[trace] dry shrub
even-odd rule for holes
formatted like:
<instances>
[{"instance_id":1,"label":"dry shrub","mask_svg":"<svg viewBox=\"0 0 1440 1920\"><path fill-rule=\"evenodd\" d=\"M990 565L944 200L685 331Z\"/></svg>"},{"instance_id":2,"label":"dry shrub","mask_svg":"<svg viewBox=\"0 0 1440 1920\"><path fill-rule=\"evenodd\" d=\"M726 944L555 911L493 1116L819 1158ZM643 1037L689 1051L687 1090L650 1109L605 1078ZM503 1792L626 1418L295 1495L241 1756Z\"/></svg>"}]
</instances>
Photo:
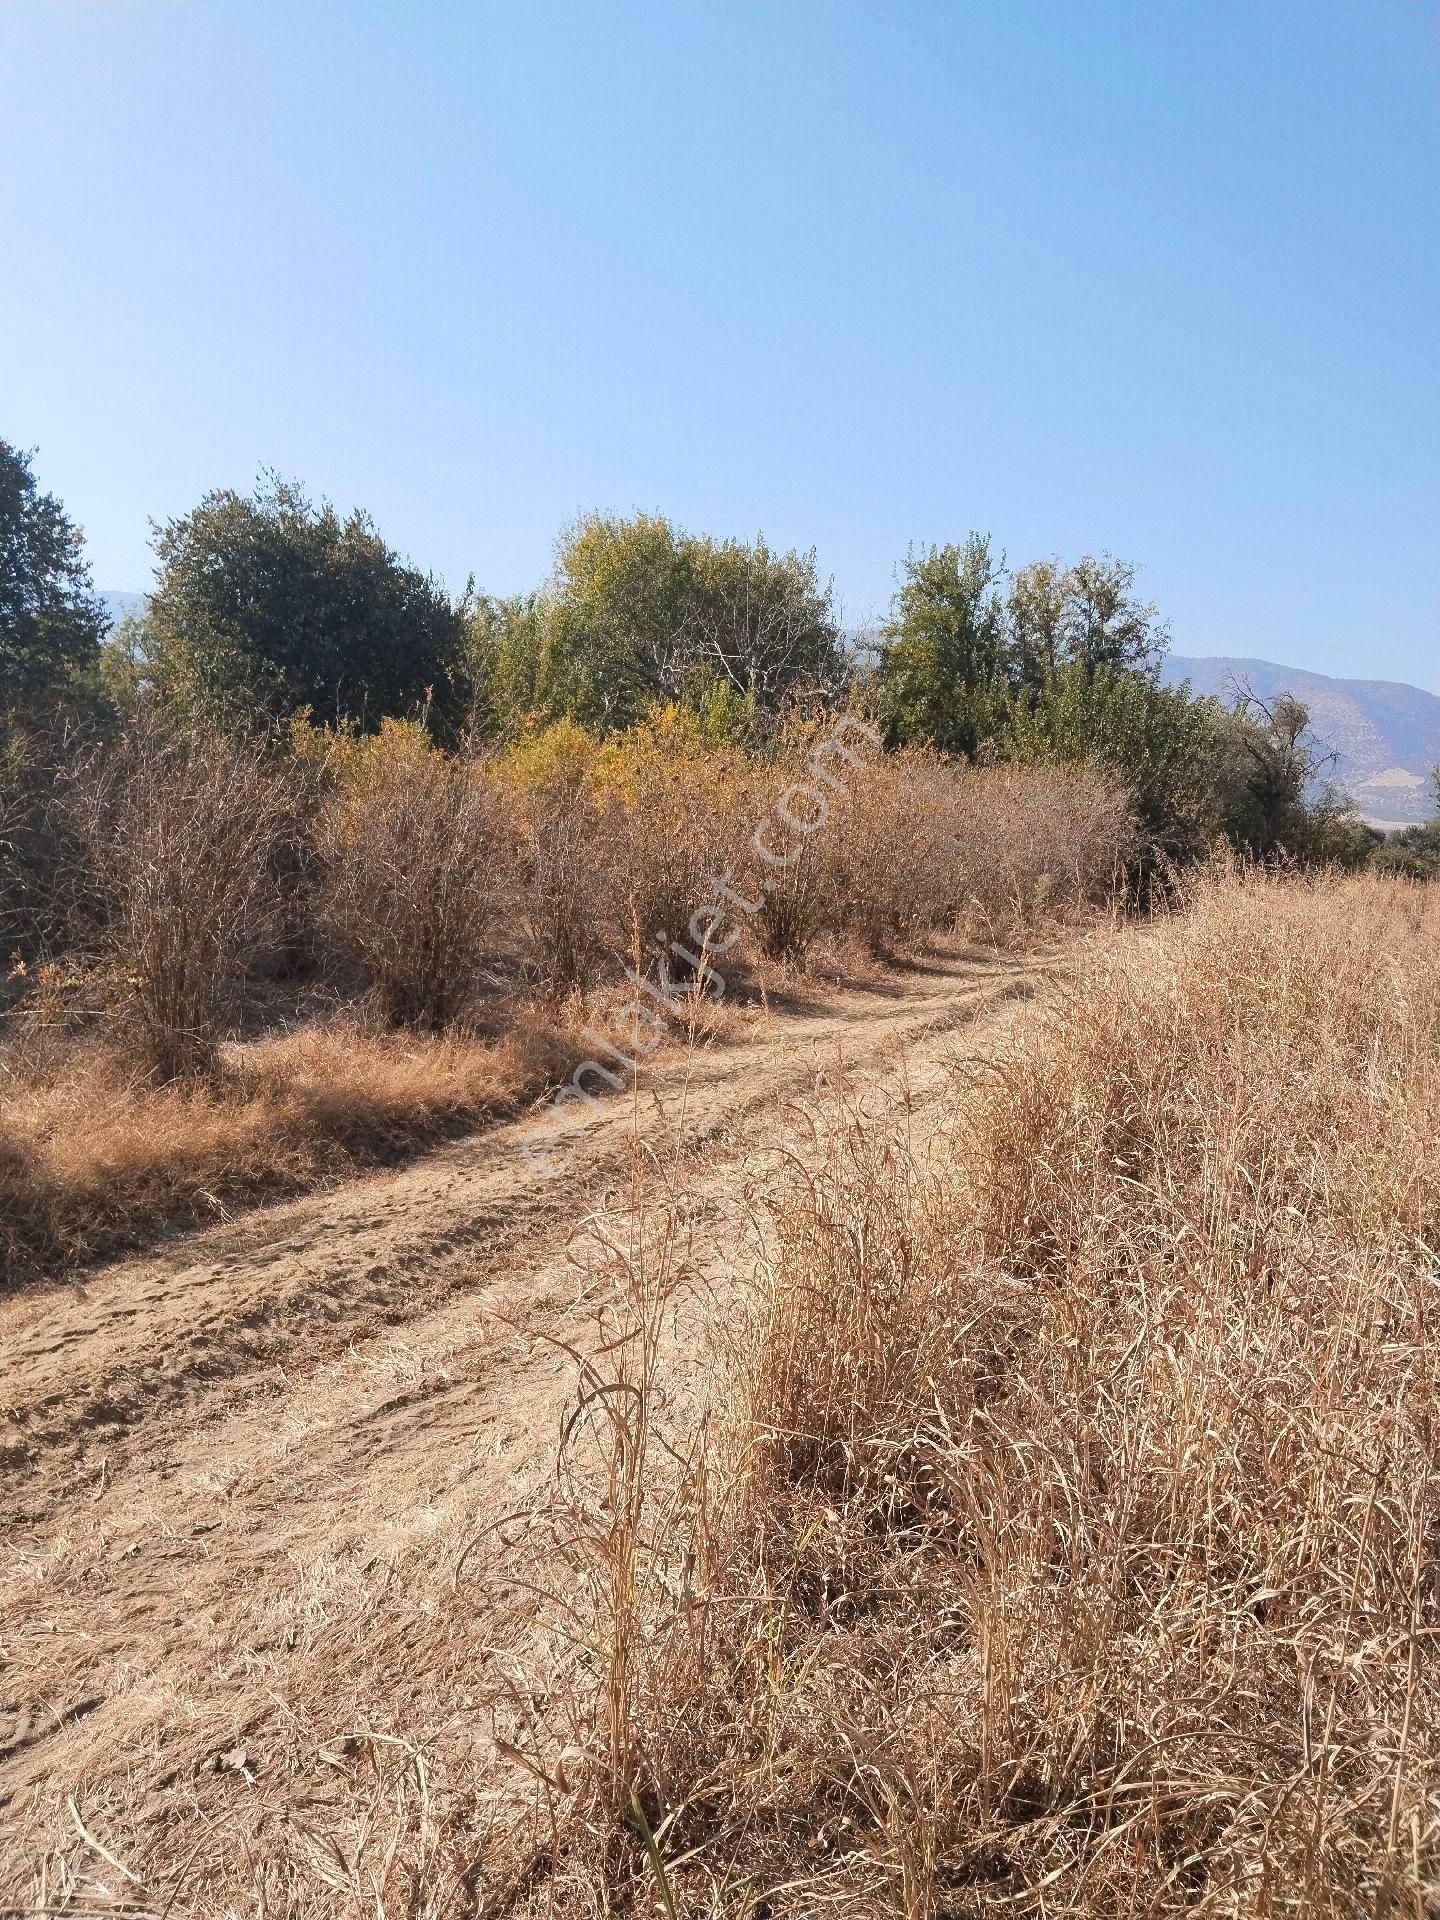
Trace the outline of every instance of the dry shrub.
<instances>
[{"instance_id":1,"label":"dry shrub","mask_svg":"<svg viewBox=\"0 0 1440 1920\"><path fill-rule=\"evenodd\" d=\"M951 920L945 808L957 784L968 778L964 769L948 766L924 755L909 753L888 758L854 777L846 801L822 828L826 917L832 930L856 935L870 953L879 956L917 943L927 931Z\"/></svg>"},{"instance_id":2,"label":"dry shrub","mask_svg":"<svg viewBox=\"0 0 1440 1920\"><path fill-rule=\"evenodd\" d=\"M71 1063L63 1078L31 1084L7 1077L0 1102L0 1278L11 1282L58 1263L88 1259L126 1247L166 1225L204 1223L232 1205L296 1191L396 1161L483 1118L510 1110L568 1068L574 1045L553 1027L530 1018L494 1042L454 1035L372 1034L345 1020L226 1051L216 1072L203 1081L156 1086L122 1081L103 1050Z\"/></svg>"},{"instance_id":3,"label":"dry shrub","mask_svg":"<svg viewBox=\"0 0 1440 1920\"><path fill-rule=\"evenodd\" d=\"M617 802L610 812L612 893L609 902L611 951L616 959L642 973L663 969L679 981L696 971L674 945L703 958L711 930L700 910L713 905L734 844L742 782L727 756L668 752L643 743L612 775Z\"/></svg>"},{"instance_id":4,"label":"dry shrub","mask_svg":"<svg viewBox=\"0 0 1440 1920\"><path fill-rule=\"evenodd\" d=\"M605 955L603 920L611 878L610 810L584 783L556 776L531 785L521 797L522 845L519 893L519 909L526 956L535 977L558 998L572 991L584 992L595 982Z\"/></svg>"},{"instance_id":5,"label":"dry shrub","mask_svg":"<svg viewBox=\"0 0 1440 1920\"><path fill-rule=\"evenodd\" d=\"M560 999L573 991L584 992L596 977L605 954L598 907L610 882L605 863L605 805L597 795L594 774L600 747L598 741L576 723L562 719L523 737L500 752L494 767L518 826L517 910L524 960L531 977Z\"/></svg>"},{"instance_id":6,"label":"dry shrub","mask_svg":"<svg viewBox=\"0 0 1440 1920\"><path fill-rule=\"evenodd\" d=\"M283 816L282 786L253 748L217 737L176 739L142 728L113 751L98 754L76 774L71 789L71 816L86 845L92 885L102 905L102 949L125 984L138 1053L144 1065L163 1081L211 1070L249 963L270 937L274 901L269 864Z\"/></svg>"},{"instance_id":7,"label":"dry shrub","mask_svg":"<svg viewBox=\"0 0 1440 1920\"><path fill-rule=\"evenodd\" d=\"M47 893L59 866L47 827L55 810L46 803L53 797L54 774L40 743L19 729L0 723L0 958L42 945L57 916L48 910Z\"/></svg>"},{"instance_id":8,"label":"dry shrub","mask_svg":"<svg viewBox=\"0 0 1440 1920\"><path fill-rule=\"evenodd\" d=\"M747 923L753 939L765 958L802 967L816 939L829 929L832 916L828 913L827 872L823 843L812 836L787 849L787 864L781 868L762 868L761 863L750 860L748 886L757 907Z\"/></svg>"},{"instance_id":9,"label":"dry shrub","mask_svg":"<svg viewBox=\"0 0 1440 1920\"><path fill-rule=\"evenodd\" d=\"M978 769L954 786L946 814L946 828L952 850L948 865L949 904L956 923L969 923L993 936L1008 937L1046 917L1112 899L1123 880L1126 865L1138 848L1137 832L1124 791L1105 772L1080 765Z\"/></svg>"},{"instance_id":10,"label":"dry shrub","mask_svg":"<svg viewBox=\"0 0 1440 1920\"><path fill-rule=\"evenodd\" d=\"M447 756L432 746L419 727L386 721L378 737L357 742L336 757L337 781L321 811L316 837L325 872L320 894L321 920L334 941L361 966L387 1024L439 1030L455 1017L473 993L491 925L504 894L512 839L505 809L483 764Z\"/></svg>"},{"instance_id":11,"label":"dry shrub","mask_svg":"<svg viewBox=\"0 0 1440 1920\"><path fill-rule=\"evenodd\" d=\"M31 730L0 715L0 962L18 956L30 967L60 960L94 932L95 902L92 872L72 800L76 775L87 770L94 743L58 721L45 730ZM0 975L0 1002L7 998Z\"/></svg>"},{"instance_id":12,"label":"dry shrub","mask_svg":"<svg viewBox=\"0 0 1440 1920\"><path fill-rule=\"evenodd\" d=\"M713 902L741 821L745 781L732 755L705 749L677 709L662 709L648 722L601 745L569 723L558 723L501 756L499 771L521 818L523 849L519 906L530 966L554 991L587 990L606 972L628 967L647 974L665 967L677 981L694 972L690 963L669 949L674 942L693 952L705 941L705 927L692 939L691 924L697 911Z\"/></svg>"},{"instance_id":13,"label":"dry shrub","mask_svg":"<svg viewBox=\"0 0 1440 1920\"><path fill-rule=\"evenodd\" d=\"M931 932L970 927L992 938L1112 897L1135 837L1125 794L1103 775L1086 768L978 769L920 753L906 753L845 770L842 784L823 787L811 776L808 789L818 800L794 802L794 811L818 821L809 835L789 831L772 835L793 862L780 870L751 855L747 872L754 887L770 882L754 924L759 945L772 958L800 958L819 932L856 938L877 957L916 946ZM792 778L805 782L809 764L792 768Z\"/></svg>"},{"instance_id":14,"label":"dry shrub","mask_svg":"<svg viewBox=\"0 0 1440 1920\"><path fill-rule=\"evenodd\" d=\"M598 1911L660 1896L671 1912L764 1912L1315 1915L1425 1914L1440 1900L1440 1677L1432 1647L1440 1625L1440 899L1392 882L1275 883L1229 875L1202 883L1185 918L1099 946L1061 1007L1033 1018L997 1077L960 1092L951 1135L923 1157L903 1137L852 1115L781 1207L726 1393L724 1443L703 1468L684 1462L689 1509L660 1487L633 1529L643 1551L687 1569L628 1639L630 1813L606 1825L607 1784L574 1784L549 1845L560 1911Z\"/></svg>"},{"instance_id":15,"label":"dry shrub","mask_svg":"<svg viewBox=\"0 0 1440 1920\"><path fill-rule=\"evenodd\" d=\"M1124 794L1102 775L1083 768L978 770L921 753L876 757L833 716L814 717L766 761L705 745L677 711L668 710L602 746L567 722L546 729L503 754L498 771L524 826L519 911L533 973L559 991L590 988L610 962L683 980L693 968L670 943L698 952L723 882L756 903L742 921L750 941L766 959L801 965L818 936L855 937L875 956L913 947L931 933L971 921L991 936L1110 897L1133 843L1133 828Z\"/></svg>"},{"instance_id":16,"label":"dry shrub","mask_svg":"<svg viewBox=\"0 0 1440 1920\"><path fill-rule=\"evenodd\" d=\"M452 1020L475 989L500 906L512 909L521 957L554 994L593 989L628 966L685 982L691 963L654 936L698 954L725 874L762 903L744 927L770 956L799 961L817 932L859 932L880 948L950 924L979 886L960 856L984 828L1016 851L996 899L1042 898L1034 873L1059 876L1044 901L1056 913L1100 887L1123 827L1123 805L1089 775L981 774L917 757L868 765L832 754L823 760L830 811L784 870L758 864L751 834L791 785L819 780L814 753L754 765L696 742L673 715L608 744L561 724L487 765L440 755L418 726L388 723L375 739L297 726L294 759L281 779L248 749L216 740L177 742L146 732L66 773L65 832L83 834L86 873L67 882L68 916L107 957L110 977L97 979L82 950L73 965L31 967L15 985L19 1014L7 1022L1 1182L12 1269L86 1255L205 1209L202 1189L235 1197L298 1186L344 1166L350 1140L362 1161L385 1135L397 1055L388 1056L370 1137L356 1114L356 1074L337 1066L335 1104L303 1069L308 1028L271 1051L242 1048L217 1075L217 1051L248 975L252 1029L314 1011L261 979L256 963L268 949L285 977L308 972L314 922L358 964L388 1022L424 1029ZM136 1029L145 1070L162 1078L213 1075L217 1085L150 1106L127 1084L129 1051L112 1045L117 1003ZM447 1127L494 1104L456 1093L442 1052L411 1054L417 1075L434 1071L436 1110ZM400 1102L399 1141L427 1138L425 1087L415 1083ZM697 993L685 1024L691 1041L719 1032L725 1010ZM300 1074L292 1099L271 1076L261 1088L245 1063L263 1057ZM22 1032L49 1047L27 1067L16 1051ZM520 1001L515 1016L522 1045L530 1016ZM253 1136L274 1123L273 1154Z\"/></svg>"}]
</instances>

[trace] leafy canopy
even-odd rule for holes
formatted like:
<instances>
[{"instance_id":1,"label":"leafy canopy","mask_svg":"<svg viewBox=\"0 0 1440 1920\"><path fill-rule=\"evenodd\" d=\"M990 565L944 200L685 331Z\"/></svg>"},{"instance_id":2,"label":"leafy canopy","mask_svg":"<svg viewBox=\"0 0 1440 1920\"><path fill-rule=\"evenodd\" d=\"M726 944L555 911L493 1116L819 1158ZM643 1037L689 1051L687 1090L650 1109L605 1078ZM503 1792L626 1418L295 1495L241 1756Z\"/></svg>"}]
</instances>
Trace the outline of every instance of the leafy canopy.
<instances>
[{"instance_id":1,"label":"leafy canopy","mask_svg":"<svg viewBox=\"0 0 1440 1920\"><path fill-rule=\"evenodd\" d=\"M1023 690L1045 699L1058 687L1073 701L1080 681L1103 673L1153 676L1169 642L1154 605L1137 598L1134 567L1111 556L1086 556L1068 569L1051 559L1032 562L1008 577L985 536L972 533L964 543L911 551L884 631L879 672L880 699L892 743L924 745L971 756L1005 729L1014 700Z\"/></svg>"},{"instance_id":2,"label":"leafy canopy","mask_svg":"<svg viewBox=\"0 0 1440 1920\"><path fill-rule=\"evenodd\" d=\"M93 591L89 566L83 557L83 536L54 496L40 493L31 465L32 456L0 440L0 714L25 714L60 703L79 692L98 666L101 642L110 624L103 606Z\"/></svg>"},{"instance_id":3,"label":"leafy canopy","mask_svg":"<svg viewBox=\"0 0 1440 1920\"><path fill-rule=\"evenodd\" d=\"M342 520L330 505L314 506L299 487L269 475L249 498L227 490L211 492L192 512L155 529L158 575L147 618L150 676L165 702L191 719L224 727L248 726L308 709L324 721L350 720L371 731L385 718L429 710L442 735L455 724L463 711L463 621L437 582L400 561L361 510Z\"/></svg>"},{"instance_id":4,"label":"leafy canopy","mask_svg":"<svg viewBox=\"0 0 1440 1920\"><path fill-rule=\"evenodd\" d=\"M883 637L879 679L881 704L891 745L926 746L971 757L997 730L1004 712L1009 682L1010 646L1000 589L1002 565L993 558L988 537L972 533L965 542L910 552Z\"/></svg>"},{"instance_id":5,"label":"leafy canopy","mask_svg":"<svg viewBox=\"0 0 1440 1920\"><path fill-rule=\"evenodd\" d=\"M690 535L661 515L607 516L585 515L561 536L550 581L539 593L506 601L479 599L468 610L471 666L481 713L498 732L512 738L537 721L564 716L599 731L627 727L667 701L701 706L716 695L774 711L794 688L830 685L840 674L842 657L831 586L818 578L814 553L777 552L759 535L753 543Z\"/></svg>"}]
</instances>

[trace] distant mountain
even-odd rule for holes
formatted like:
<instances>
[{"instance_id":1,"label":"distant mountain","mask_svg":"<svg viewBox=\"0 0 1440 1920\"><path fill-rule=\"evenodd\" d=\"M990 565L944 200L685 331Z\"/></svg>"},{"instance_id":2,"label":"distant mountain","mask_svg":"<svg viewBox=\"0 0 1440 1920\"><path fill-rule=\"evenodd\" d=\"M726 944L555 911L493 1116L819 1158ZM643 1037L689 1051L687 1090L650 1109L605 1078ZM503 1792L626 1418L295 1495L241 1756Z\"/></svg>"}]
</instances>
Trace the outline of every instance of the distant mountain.
<instances>
[{"instance_id":1,"label":"distant mountain","mask_svg":"<svg viewBox=\"0 0 1440 1920\"><path fill-rule=\"evenodd\" d=\"M126 618L142 616L149 596L138 592L110 590L98 590L97 596L104 606L112 623L112 629L119 626Z\"/></svg>"},{"instance_id":2,"label":"distant mountain","mask_svg":"<svg viewBox=\"0 0 1440 1920\"><path fill-rule=\"evenodd\" d=\"M1430 771L1440 760L1440 696L1403 683L1375 680L1341 679L1257 659L1170 657L1166 660L1162 676L1172 685L1188 680L1196 694L1212 694L1228 700L1245 687L1267 702L1287 692L1307 704L1316 740L1338 756L1330 775L1336 786L1352 795L1363 815L1377 825L1388 827L1421 821L1430 815L1432 801Z\"/></svg>"},{"instance_id":3,"label":"distant mountain","mask_svg":"<svg viewBox=\"0 0 1440 1920\"><path fill-rule=\"evenodd\" d=\"M137 618L146 610L146 602L151 597L146 593L120 593L112 588L97 588L96 598L108 613L112 633L122 621Z\"/></svg>"}]
</instances>

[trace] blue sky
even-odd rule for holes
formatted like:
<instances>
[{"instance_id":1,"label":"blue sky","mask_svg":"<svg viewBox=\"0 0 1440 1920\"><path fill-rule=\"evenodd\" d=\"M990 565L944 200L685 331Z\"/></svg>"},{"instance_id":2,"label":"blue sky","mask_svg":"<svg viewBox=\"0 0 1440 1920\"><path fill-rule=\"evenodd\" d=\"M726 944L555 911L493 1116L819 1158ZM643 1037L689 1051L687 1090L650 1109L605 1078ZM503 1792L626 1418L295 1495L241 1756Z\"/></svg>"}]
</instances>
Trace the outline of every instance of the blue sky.
<instances>
[{"instance_id":1,"label":"blue sky","mask_svg":"<svg viewBox=\"0 0 1440 1920\"><path fill-rule=\"evenodd\" d=\"M1138 562L1182 652L1257 654L1327 671L1440 683L1440 12L1427 0L989 0L505 0L0 0L0 436L39 449L36 469L86 527L98 585L144 587L150 523L273 465L344 507L363 503L396 546L452 583L512 592L540 579L559 526L581 508L661 508L690 527L815 547L856 622L883 610L906 545L987 529L1012 560L1106 548Z\"/></svg>"}]
</instances>

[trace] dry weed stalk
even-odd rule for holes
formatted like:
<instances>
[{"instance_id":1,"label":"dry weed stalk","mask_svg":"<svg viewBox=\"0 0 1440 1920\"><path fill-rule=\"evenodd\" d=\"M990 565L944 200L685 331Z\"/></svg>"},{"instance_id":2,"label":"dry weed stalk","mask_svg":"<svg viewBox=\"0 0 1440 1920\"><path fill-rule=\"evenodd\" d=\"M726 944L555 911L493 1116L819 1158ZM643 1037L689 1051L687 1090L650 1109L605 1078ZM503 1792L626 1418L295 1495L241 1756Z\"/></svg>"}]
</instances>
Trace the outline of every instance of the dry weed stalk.
<instances>
[{"instance_id":1,"label":"dry weed stalk","mask_svg":"<svg viewBox=\"0 0 1440 1920\"><path fill-rule=\"evenodd\" d=\"M783 1204L733 1366L705 1484L705 1576L682 1607L625 1600L625 1659L592 1640L593 1701L625 1701L623 1741L590 1749L605 1785L557 1813L555 1905L567 1913L612 1910L658 1873L674 1912L981 1914L1421 1915L1440 1901L1440 1690L1432 1642L1440 1631L1440 1359L1440 902L1416 889L1364 881L1283 884L1222 874L1198 885L1185 918L1099 947L1059 1011L1036 1018L994 1080L962 1090L946 1150L928 1157L852 1115ZM641 1794L655 1859L618 1845L629 1789ZM645 1375L616 1404L643 1423ZM650 1554L668 1543L634 1523Z\"/></svg>"},{"instance_id":2,"label":"dry weed stalk","mask_svg":"<svg viewBox=\"0 0 1440 1920\"><path fill-rule=\"evenodd\" d=\"M577 1367L577 1395L561 1432L552 1497L503 1521L491 1571L521 1595L527 1638L539 1633L545 1649L544 1683L520 1673L504 1690L499 1745L536 1783L541 1817L535 1849L519 1878L530 1885L538 1863L563 1880L572 1854L584 1879L597 1855L608 1881L665 1892L664 1855L677 1819L665 1793L687 1739L687 1728L669 1713L704 1673L710 1656L706 1603L713 1525L724 1504L710 1478L708 1435L703 1419L686 1431L675 1413L677 1323L694 1313L686 1228L677 1205L655 1208L641 1197L637 1176L636 1198L614 1230L604 1222L595 1230L605 1269L596 1279L595 1334L584 1346L555 1340Z\"/></svg>"},{"instance_id":3,"label":"dry weed stalk","mask_svg":"<svg viewBox=\"0 0 1440 1920\"><path fill-rule=\"evenodd\" d=\"M73 780L71 812L88 849L92 884L103 905L102 941L127 984L144 1063L163 1081L209 1071L238 997L246 965L271 935L273 903L269 860L285 814L282 787L253 748L219 739L183 740L140 729L112 753L99 755Z\"/></svg>"},{"instance_id":4,"label":"dry weed stalk","mask_svg":"<svg viewBox=\"0 0 1440 1920\"><path fill-rule=\"evenodd\" d=\"M321 813L317 837L326 875L321 892L323 920L332 936L363 967L387 1024L439 1030L457 1015L474 989L487 933L495 917L511 861L509 819L483 764L447 758L420 737L396 728L355 754Z\"/></svg>"}]
</instances>

